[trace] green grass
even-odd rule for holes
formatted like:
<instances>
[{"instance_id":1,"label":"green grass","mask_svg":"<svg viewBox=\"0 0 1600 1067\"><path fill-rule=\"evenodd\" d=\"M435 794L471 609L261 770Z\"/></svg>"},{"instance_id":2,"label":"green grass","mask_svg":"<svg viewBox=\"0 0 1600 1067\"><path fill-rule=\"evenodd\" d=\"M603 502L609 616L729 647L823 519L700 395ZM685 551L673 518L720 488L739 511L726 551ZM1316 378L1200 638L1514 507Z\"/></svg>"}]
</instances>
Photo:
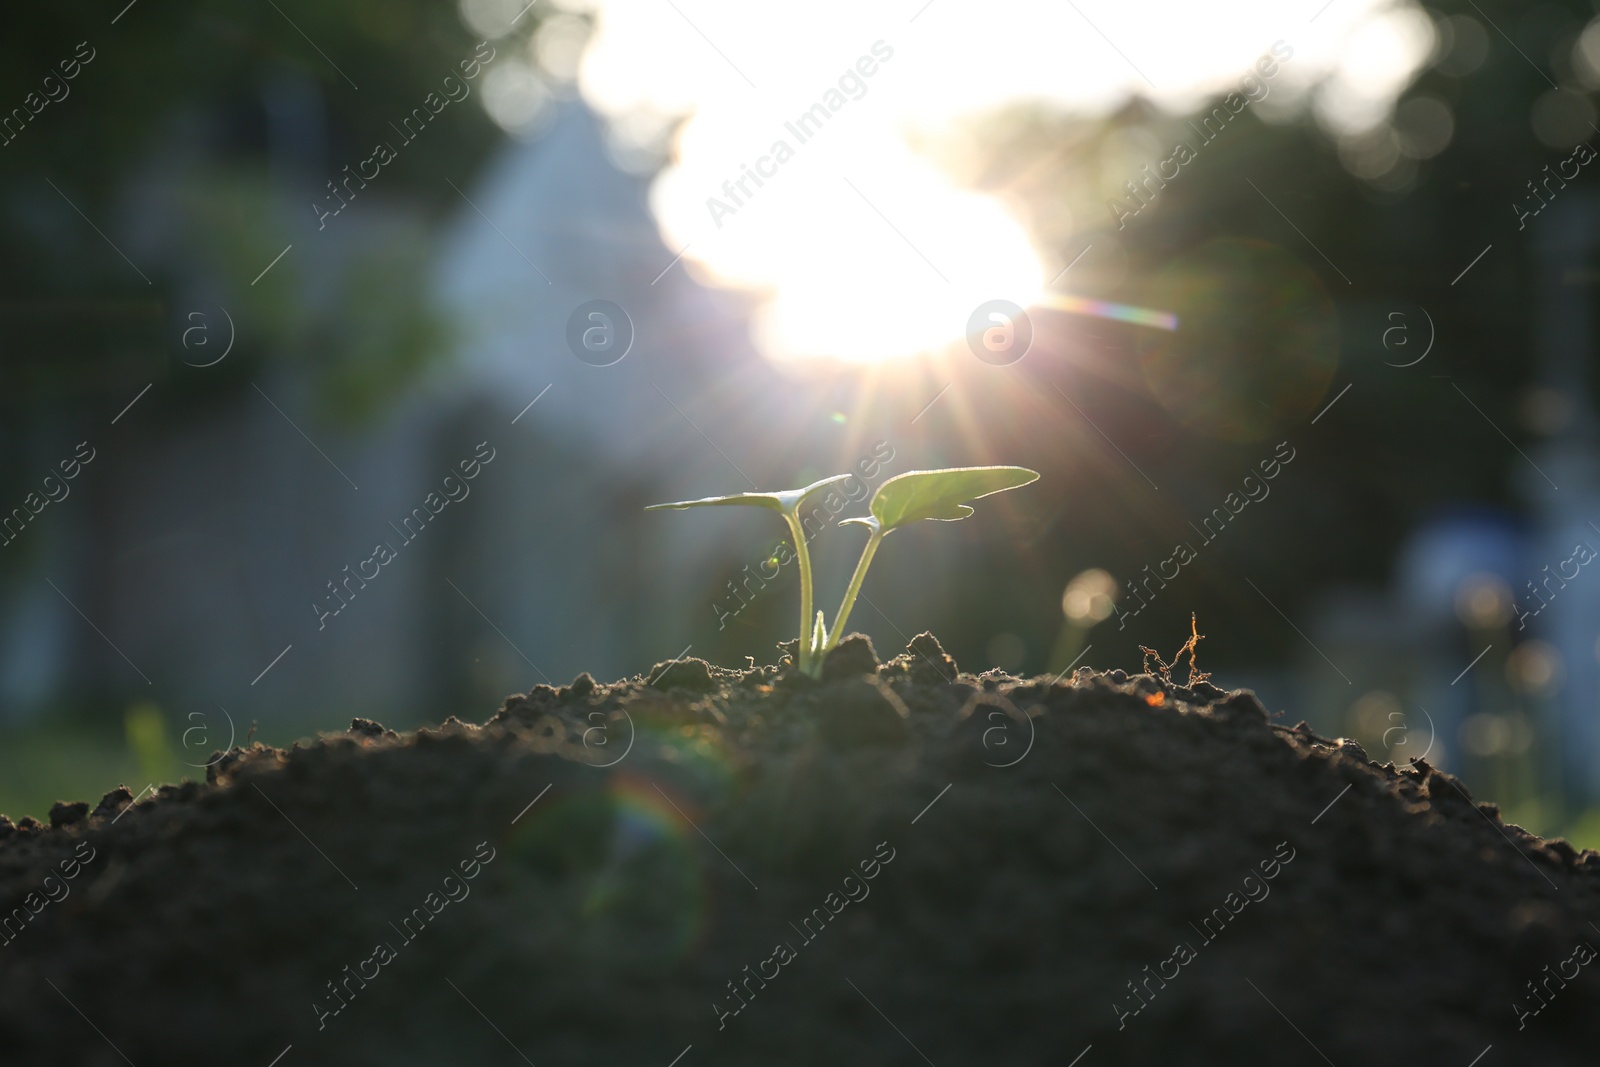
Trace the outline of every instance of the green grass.
<instances>
[{"instance_id":1,"label":"green grass","mask_svg":"<svg viewBox=\"0 0 1600 1067\"><path fill-rule=\"evenodd\" d=\"M29 725L0 729L0 812L16 821L27 815L47 823L49 808L57 801L88 801L92 808L104 794L123 784L136 794L147 787L178 783L184 779L205 780L204 762L228 739L224 736L211 737L194 723L179 721L152 702L130 704L119 721L92 722L68 709L41 716ZM191 730L188 747L183 746L185 728ZM243 727L234 744L245 745ZM287 744L293 736L275 740Z\"/></svg>"},{"instance_id":2,"label":"green grass","mask_svg":"<svg viewBox=\"0 0 1600 1067\"><path fill-rule=\"evenodd\" d=\"M92 807L104 793L123 783L136 792L150 782L142 779L140 761L129 745L123 731L114 729L92 731L32 727L0 731L0 811L15 821L28 815L47 823L49 808L58 800L88 800Z\"/></svg>"},{"instance_id":3,"label":"green grass","mask_svg":"<svg viewBox=\"0 0 1600 1067\"><path fill-rule=\"evenodd\" d=\"M208 723L193 716L183 718L146 700L128 705L116 719L83 707L64 707L42 714L27 725L0 728L0 813L16 821L28 815L47 823L50 807L57 801L88 801L92 809L104 794L123 784L136 794L150 785L175 784L185 779L206 780L205 762L228 741L225 724ZM255 732L252 740L282 746L312 739L320 732L311 722L299 720L279 722ZM436 723L440 720L424 716L415 722L405 719L386 723L398 731ZM235 722L234 746L246 746L251 738L249 722ZM354 712L367 718L381 713L384 709L375 707ZM342 713L338 721L350 722Z\"/></svg>"}]
</instances>

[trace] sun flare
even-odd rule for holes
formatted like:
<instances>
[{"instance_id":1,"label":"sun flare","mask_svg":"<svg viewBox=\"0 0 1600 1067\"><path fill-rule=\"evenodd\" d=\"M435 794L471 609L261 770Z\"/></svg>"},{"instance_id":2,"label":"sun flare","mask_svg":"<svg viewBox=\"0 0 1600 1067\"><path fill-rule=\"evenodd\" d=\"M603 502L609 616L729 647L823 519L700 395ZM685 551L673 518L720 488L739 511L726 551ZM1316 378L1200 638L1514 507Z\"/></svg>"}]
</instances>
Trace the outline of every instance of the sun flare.
<instances>
[{"instance_id":1,"label":"sun flare","mask_svg":"<svg viewBox=\"0 0 1600 1067\"><path fill-rule=\"evenodd\" d=\"M1412 4L1362 0L1336 5L1311 26L1272 0L1229 0L1220 6L1153 0L1152 11L1104 2L1036 9L1017 0L951 0L909 9L821 0L801 20L774 8L716 0L667 5L641 0L584 0L598 21L578 78L586 99L624 131L645 115L683 119L649 195L664 240L698 279L754 293L756 342L770 358L873 362L939 351L960 343L975 308L998 299L1026 307L1049 302L1045 284L1063 265L1031 244L1024 223L1000 194L970 188L912 145L936 144L944 157L962 159L960 123L1029 100L1084 114L1106 113L1135 93L1179 114L1232 84L1272 41L1293 36L1294 64L1283 68L1262 111L1284 115L1334 71L1371 74L1347 46L1365 35L1396 43L1380 59L1387 79L1370 103L1381 110L1409 79L1428 49L1408 29L1420 16ZM1107 40L1139 41L1133 58L1107 46ZM1023 37L1014 28L1025 21L1035 28Z\"/></svg>"}]
</instances>

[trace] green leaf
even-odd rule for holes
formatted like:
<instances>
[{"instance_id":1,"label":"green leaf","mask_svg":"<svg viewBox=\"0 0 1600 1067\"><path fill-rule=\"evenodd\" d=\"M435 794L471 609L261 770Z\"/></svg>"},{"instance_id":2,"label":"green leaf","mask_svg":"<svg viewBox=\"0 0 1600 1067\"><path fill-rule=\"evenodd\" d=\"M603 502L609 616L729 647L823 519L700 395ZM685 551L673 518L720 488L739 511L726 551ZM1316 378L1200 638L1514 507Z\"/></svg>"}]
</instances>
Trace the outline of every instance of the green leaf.
<instances>
[{"instance_id":1,"label":"green leaf","mask_svg":"<svg viewBox=\"0 0 1600 1067\"><path fill-rule=\"evenodd\" d=\"M794 515L800 511L809 497L851 477L847 474L826 478L801 488L768 493L744 493L685 501L657 504L646 507L646 511L666 509L681 510L696 507L723 506L756 506L786 514Z\"/></svg>"},{"instance_id":2,"label":"green leaf","mask_svg":"<svg viewBox=\"0 0 1600 1067\"><path fill-rule=\"evenodd\" d=\"M644 510L673 509L719 506L754 506L778 512L786 523L794 540L794 550L799 570L800 588L800 632L797 639L798 666L805 672L814 673L813 652L821 647L810 618L813 602L812 575L805 535L800 513L811 497L854 476L848 473L823 479L801 488L770 493L747 493L652 505Z\"/></svg>"},{"instance_id":3,"label":"green leaf","mask_svg":"<svg viewBox=\"0 0 1600 1067\"><path fill-rule=\"evenodd\" d=\"M843 522L865 525L885 535L893 530L921 520L957 521L975 513L967 502L1032 483L1040 477L1037 471L1017 466L983 466L907 472L886 480L877 489L870 504L871 518L848 519Z\"/></svg>"}]
</instances>

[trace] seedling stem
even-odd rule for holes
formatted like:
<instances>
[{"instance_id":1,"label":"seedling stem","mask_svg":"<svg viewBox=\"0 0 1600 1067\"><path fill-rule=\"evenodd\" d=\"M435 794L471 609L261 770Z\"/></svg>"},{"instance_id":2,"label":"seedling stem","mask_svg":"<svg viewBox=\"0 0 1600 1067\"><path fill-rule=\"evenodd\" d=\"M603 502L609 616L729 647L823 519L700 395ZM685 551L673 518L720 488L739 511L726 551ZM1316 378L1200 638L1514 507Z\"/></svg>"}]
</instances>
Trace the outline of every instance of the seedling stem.
<instances>
[{"instance_id":1,"label":"seedling stem","mask_svg":"<svg viewBox=\"0 0 1600 1067\"><path fill-rule=\"evenodd\" d=\"M836 615L833 627L821 652L823 655L837 646L845 632L844 628L849 617L864 580L865 575L876 551L884 536L878 528L873 528L853 573L849 585Z\"/></svg>"}]
</instances>

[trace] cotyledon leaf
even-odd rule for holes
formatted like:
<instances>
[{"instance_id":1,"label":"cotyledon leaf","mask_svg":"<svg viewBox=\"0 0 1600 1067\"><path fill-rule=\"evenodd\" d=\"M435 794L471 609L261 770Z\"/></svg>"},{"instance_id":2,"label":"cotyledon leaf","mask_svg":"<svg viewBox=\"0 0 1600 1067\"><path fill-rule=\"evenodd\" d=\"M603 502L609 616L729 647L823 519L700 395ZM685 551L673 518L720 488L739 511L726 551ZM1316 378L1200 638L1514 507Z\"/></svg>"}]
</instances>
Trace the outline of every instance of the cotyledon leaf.
<instances>
[{"instance_id":1,"label":"cotyledon leaf","mask_svg":"<svg viewBox=\"0 0 1600 1067\"><path fill-rule=\"evenodd\" d=\"M799 571L800 597L800 626L798 652L799 667L804 671L814 673L814 653L818 646L812 621L813 594L811 569L805 534L800 512L811 497L855 476L850 473L828 477L801 488L768 493L745 493L652 505L644 510L675 509L679 510L697 507L752 506L774 511L782 516L795 542L794 549Z\"/></svg>"},{"instance_id":2,"label":"cotyledon leaf","mask_svg":"<svg viewBox=\"0 0 1600 1067\"><path fill-rule=\"evenodd\" d=\"M680 510L696 507L723 506L755 506L791 515L797 514L810 496L847 479L853 475L845 474L823 479L801 488L767 493L745 493L650 505L644 510L676 509Z\"/></svg>"},{"instance_id":3,"label":"cotyledon leaf","mask_svg":"<svg viewBox=\"0 0 1600 1067\"><path fill-rule=\"evenodd\" d=\"M970 516L975 511L967 502L1029 484L1041 477L1035 470L1014 466L981 466L907 472L888 479L879 486L870 503L871 518L848 519L843 522L865 525L885 535L895 529L922 520L956 521Z\"/></svg>"}]
</instances>

